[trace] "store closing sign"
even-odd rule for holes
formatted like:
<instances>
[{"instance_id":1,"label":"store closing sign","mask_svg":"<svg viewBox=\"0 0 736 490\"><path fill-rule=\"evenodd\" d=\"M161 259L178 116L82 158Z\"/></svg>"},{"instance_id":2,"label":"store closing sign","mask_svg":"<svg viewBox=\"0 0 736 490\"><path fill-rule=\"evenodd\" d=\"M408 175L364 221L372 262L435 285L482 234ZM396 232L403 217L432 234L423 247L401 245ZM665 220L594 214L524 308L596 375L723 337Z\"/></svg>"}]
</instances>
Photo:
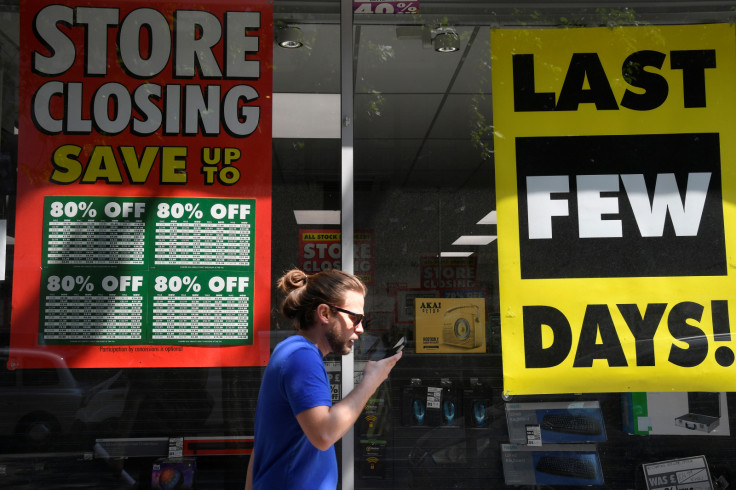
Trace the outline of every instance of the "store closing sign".
<instances>
[{"instance_id":1,"label":"store closing sign","mask_svg":"<svg viewBox=\"0 0 736 490\"><path fill-rule=\"evenodd\" d=\"M266 365L269 356L271 181L272 2L265 0L175 3L126 0L56 4L45 0L22 1L20 14L18 204L14 271L10 349L40 348L58 355L72 368L127 367L201 367ZM11 351L10 368L34 367Z\"/></svg>"},{"instance_id":2,"label":"store closing sign","mask_svg":"<svg viewBox=\"0 0 736 490\"><path fill-rule=\"evenodd\" d=\"M341 232L337 229L311 229L299 231L299 268L310 274L332 269L342 269L342 253ZM374 284L374 252L373 233L369 231L355 231L354 236L354 266L353 273L361 279L365 284L370 285Z\"/></svg>"},{"instance_id":3,"label":"store closing sign","mask_svg":"<svg viewBox=\"0 0 736 490\"><path fill-rule=\"evenodd\" d=\"M735 97L736 61L734 25L496 30L491 33L499 251L500 295L504 360L504 390L509 394L646 391L718 391L736 388L732 326L736 272L733 268L736 190Z\"/></svg>"}]
</instances>

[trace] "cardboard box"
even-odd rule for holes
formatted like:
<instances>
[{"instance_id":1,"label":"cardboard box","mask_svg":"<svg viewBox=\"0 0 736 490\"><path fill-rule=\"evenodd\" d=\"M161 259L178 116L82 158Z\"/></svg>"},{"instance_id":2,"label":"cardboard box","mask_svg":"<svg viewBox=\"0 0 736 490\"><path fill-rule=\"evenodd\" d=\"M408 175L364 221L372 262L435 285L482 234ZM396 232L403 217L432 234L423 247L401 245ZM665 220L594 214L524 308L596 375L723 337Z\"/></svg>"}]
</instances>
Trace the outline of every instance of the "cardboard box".
<instances>
[{"instance_id":1,"label":"cardboard box","mask_svg":"<svg viewBox=\"0 0 736 490\"><path fill-rule=\"evenodd\" d=\"M486 337L485 300L481 298L415 298L416 339L416 354L445 353L461 353L466 354L486 352Z\"/></svg>"},{"instance_id":2,"label":"cardboard box","mask_svg":"<svg viewBox=\"0 0 736 490\"><path fill-rule=\"evenodd\" d=\"M641 435L696 435L729 436L730 432L726 394L722 392L639 392L622 394L622 409L623 429L626 433Z\"/></svg>"},{"instance_id":3,"label":"cardboard box","mask_svg":"<svg viewBox=\"0 0 736 490\"><path fill-rule=\"evenodd\" d=\"M522 403L506 403L506 414L509 437L509 441L513 444L526 445L540 445L553 443L576 443L605 441L607 437L603 416L598 401L582 401L578 402Z\"/></svg>"}]
</instances>

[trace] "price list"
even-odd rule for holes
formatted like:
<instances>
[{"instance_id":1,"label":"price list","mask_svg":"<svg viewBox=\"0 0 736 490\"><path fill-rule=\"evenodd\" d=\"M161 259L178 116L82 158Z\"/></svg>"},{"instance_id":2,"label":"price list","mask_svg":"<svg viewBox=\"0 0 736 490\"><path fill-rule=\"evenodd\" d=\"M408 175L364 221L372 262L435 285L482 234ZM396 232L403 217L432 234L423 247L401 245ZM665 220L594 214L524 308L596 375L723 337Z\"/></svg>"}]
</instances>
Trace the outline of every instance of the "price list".
<instances>
[{"instance_id":1,"label":"price list","mask_svg":"<svg viewBox=\"0 0 736 490\"><path fill-rule=\"evenodd\" d=\"M252 295L252 285L250 277L246 275L225 276L208 270L198 275L161 274L156 276L154 285L152 326L152 343L199 343L241 344L250 341L250 308L249 299Z\"/></svg>"},{"instance_id":2,"label":"price list","mask_svg":"<svg viewBox=\"0 0 736 490\"><path fill-rule=\"evenodd\" d=\"M64 202L52 201L48 215L53 219L48 222L46 237L46 246L45 263L50 265L59 264L79 265L144 264L145 223L142 219L122 220L118 219L100 221L96 220L97 212L92 201L70 201ZM105 211L117 217L120 213L120 209L116 207L116 212L107 205Z\"/></svg>"},{"instance_id":3,"label":"price list","mask_svg":"<svg viewBox=\"0 0 736 490\"><path fill-rule=\"evenodd\" d=\"M250 266L252 207L251 203L234 203L224 204L219 202L209 206L210 220L203 220L205 211L201 209L199 203L176 204L158 203L155 236L155 265L160 266L172 265L205 267L209 266L246 268Z\"/></svg>"},{"instance_id":4,"label":"price list","mask_svg":"<svg viewBox=\"0 0 736 490\"><path fill-rule=\"evenodd\" d=\"M255 216L255 201L247 199L199 199L48 196L45 203L44 230L46 238L43 250L39 344L165 344L252 345L252 250Z\"/></svg>"}]
</instances>

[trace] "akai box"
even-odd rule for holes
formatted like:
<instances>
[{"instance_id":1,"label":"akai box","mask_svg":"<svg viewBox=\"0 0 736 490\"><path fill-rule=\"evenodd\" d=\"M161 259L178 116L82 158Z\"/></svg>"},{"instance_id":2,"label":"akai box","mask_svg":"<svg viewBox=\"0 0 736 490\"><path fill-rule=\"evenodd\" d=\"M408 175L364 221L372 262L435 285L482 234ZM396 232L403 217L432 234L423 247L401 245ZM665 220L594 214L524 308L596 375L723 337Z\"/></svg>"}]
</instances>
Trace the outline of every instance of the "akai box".
<instances>
[{"instance_id":1,"label":"akai box","mask_svg":"<svg viewBox=\"0 0 736 490\"><path fill-rule=\"evenodd\" d=\"M599 456L594 444L555 444L542 447L524 446L509 444L502 444L501 452L505 484L513 485L603 485L604 481Z\"/></svg>"},{"instance_id":2,"label":"akai box","mask_svg":"<svg viewBox=\"0 0 736 490\"><path fill-rule=\"evenodd\" d=\"M416 354L441 353L461 353L465 354L486 352L486 328L485 307L484 298L415 298L416 341Z\"/></svg>"},{"instance_id":3,"label":"akai box","mask_svg":"<svg viewBox=\"0 0 736 490\"><path fill-rule=\"evenodd\" d=\"M599 403L595 401L581 401L577 402L521 403L506 403L506 415L510 442L514 444L537 445L552 443L576 443L605 441L607 437L604 421Z\"/></svg>"}]
</instances>

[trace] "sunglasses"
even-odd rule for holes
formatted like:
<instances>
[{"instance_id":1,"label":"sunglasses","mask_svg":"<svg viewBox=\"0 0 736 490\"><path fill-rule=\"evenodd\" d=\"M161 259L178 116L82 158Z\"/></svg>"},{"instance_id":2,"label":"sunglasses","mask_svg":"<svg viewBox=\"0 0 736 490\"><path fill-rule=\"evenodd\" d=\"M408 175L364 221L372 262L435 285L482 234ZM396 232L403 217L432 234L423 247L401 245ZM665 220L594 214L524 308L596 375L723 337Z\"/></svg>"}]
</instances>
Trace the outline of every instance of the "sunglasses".
<instances>
[{"instance_id":1,"label":"sunglasses","mask_svg":"<svg viewBox=\"0 0 736 490\"><path fill-rule=\"evenodd\" d=\"M364 317L364 314L360 314L352 312L347 310L333 305L327 305L330 309L345 313L350 317L354 327L357 327L362 321Z\"/></svg>"}]
</instances>

